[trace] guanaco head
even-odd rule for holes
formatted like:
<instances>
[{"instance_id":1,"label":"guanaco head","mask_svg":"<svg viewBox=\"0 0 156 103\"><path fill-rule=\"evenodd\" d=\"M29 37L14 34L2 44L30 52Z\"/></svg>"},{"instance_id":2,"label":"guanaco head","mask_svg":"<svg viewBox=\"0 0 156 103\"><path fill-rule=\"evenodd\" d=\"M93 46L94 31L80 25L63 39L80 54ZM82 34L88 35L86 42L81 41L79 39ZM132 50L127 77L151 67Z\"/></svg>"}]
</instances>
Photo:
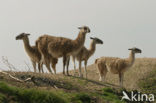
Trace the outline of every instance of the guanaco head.
<instances>
[{"instance_id":1,"label":"guanaco head","mask_svg":"<svg viewBox=\"0 0 156 103\"><path fill-rule=\"evenodd\" d=\"M94 37L96 38L90 37L90 39L91 39L97 44L103 44L103 41L98 38Z\"/></svg>"},{"instance_id":2,"label":"guanaco head","mask_svg":"<svg viewBox=\"0 0 156 103\"><path fill-rule=\"evenodd\" d=\"M23 33L19 34L17 37L16 35L16 40L21 40L27 38L29 38L27 37L31 34L26 33Z\"/></svg>"},{"instance_id":3,"label":"guanaco head","mask_svg":"<svg viewBox=\"0 0 156 103\"><path fill-rule=\"evenodd\" d=\"M90 31L89 27L85 26L81 26L83 27L78 27L79 30L80 28L80 32L85 33L83 34L90 33Z\"/></svg>"},{"instance_id":4,"label":"guanaco head","mask_svg":"<svg viewBox=\"0 0 156 103\"><path fill-rule=\"evenodd\" d=\"M134 47L129 49L127 49L133 51L133 53L141 53L142 52L141 49Z\"/></svg>"}]
</instances>

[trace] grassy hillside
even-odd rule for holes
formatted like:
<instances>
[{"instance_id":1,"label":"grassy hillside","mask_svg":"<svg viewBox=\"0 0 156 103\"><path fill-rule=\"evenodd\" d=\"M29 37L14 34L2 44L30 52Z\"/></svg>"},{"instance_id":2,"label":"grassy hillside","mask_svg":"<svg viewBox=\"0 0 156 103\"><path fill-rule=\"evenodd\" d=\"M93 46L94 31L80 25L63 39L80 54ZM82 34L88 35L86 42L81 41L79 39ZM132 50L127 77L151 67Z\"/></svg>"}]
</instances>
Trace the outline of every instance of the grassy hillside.
<instances>
[{"instance_id":1,"label":"grassy hillside","mask_svg":"<svg viewBox=\"0 0 156 103\"><path fill-rule=\"evenodd\" d=\"M156 69L156 59L154 58L140 58L136 59L136 60L133 66L130 68L129 69L126 73L125 71L124 78L124 87L127 89L139 89L138 85L137 85L140 80L141 79L146 77L147 75L148 74L152 72ZM112 87L118 87L119 83L119 80L118 75L113 74L109 73L107 73L106 79L106 83L107 81L108 85L112 85ZM88 69L88 73L89 71L88 75L89 77L87 78L95 81L98 81L99 79L98 71L97 70L94 65L90 65Z\"/></svg>"},{"instance_id":2,"label":"grassy hillside","mask_svg":"<svg viewBox=\"0 0 156 103\"><path fill-rule=\"evenodd\" d=\"M54 75L46 74L42 74L26 72L16 72L15 74L10 72L8 72L18 78L23 80L29 77L33 78L30 81L21 83L16 81L5 75L0 73L0 103L27 103L28 100L29 102L30 103L121 103L122 91L119 87L118 84L118 75L115 75L108 73L106 78L107 82L108 83L104 83L98 82L99 76L96 69L94 65L90 65L88 68L88 79L83 79L73 76L64 76L61 74ZM139 58L141 59L137 59L133 67L128 70L125 74L124 85L126 91L136 90L140 91L144 93L155 93L156 95L156 81L155 83L156 77L156 59L146 58ZM73 75L73 70L69 72ZM122 101L125 102L127 101Z\"/></svg>"}]
</instances>

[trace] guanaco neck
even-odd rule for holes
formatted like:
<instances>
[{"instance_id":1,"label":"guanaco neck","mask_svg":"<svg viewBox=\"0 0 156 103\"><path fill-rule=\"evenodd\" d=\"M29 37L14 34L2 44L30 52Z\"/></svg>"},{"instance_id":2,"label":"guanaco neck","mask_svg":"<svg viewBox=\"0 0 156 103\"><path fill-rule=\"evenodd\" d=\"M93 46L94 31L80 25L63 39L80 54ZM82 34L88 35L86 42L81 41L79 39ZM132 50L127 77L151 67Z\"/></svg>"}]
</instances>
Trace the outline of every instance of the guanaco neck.
<instances>
[{"instance_id":1,"label":"guanaco neck","mask_svg":"<svg viewBox=\"0 0 156 103\"><path fill-rule=\"evenodd\" d=\"M85 41L86 33L80 31L77 38L74 40L73 41L74 46L77 50L78 49L80 48L80 50L83 46Z\"/></svg>"},{"instance_id":2,"label":"guanaco neck","mask_svg":"<svg viewBox=\"0 0 156 103\"><path fill-rule=\"evenodd\" d=\"M24 47L27 53L30 54L28 53L33 53L33 50L31 46L30 45L28 37L23 39L24 45Z\"/></svg>"},{"instance_id":3,"label":"guanaco neck","mask_svg":"<svg viewBox=\"0 0 156 103\"><path fill-rule=\"evenodd\" d=\"M132 66L134 64L135 58L135 54L132 50L129 55L128 62L128 66Z\"/></svg>"},{"instance_id":4,"label":"guanaco neck","mask_svg":"<svg viewBox=\"0 0 156 103\"><path fill-rule=\"evenodd\" d=\"M93 40L90 45L90 47L88 51L89 57L93 55L96 49L96 44Z\"/></svg>"}]
</instances>

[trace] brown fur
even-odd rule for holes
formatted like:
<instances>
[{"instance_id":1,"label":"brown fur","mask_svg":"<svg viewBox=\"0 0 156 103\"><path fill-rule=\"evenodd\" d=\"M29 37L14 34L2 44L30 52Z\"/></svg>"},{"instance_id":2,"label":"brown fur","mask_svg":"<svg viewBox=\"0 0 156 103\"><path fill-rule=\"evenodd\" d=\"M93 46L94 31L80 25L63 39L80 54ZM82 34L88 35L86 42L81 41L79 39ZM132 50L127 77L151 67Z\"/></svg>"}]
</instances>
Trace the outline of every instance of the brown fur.
<instances>
[{"instance_id":1,"label":"brown fur","mask_svg":"<svg viewBox=\"0 0 156 103\"><path fill-rule=\"evenodd\" d=\"M135 60L135 53L141 53L141 50L137 49L132 49L134 50L131 50L129 58L124 59L111 57L102 57L98 59L95 60L95 63L98 70L99 71L100 79L99 79L100 81L105 80L105 79L107 72L110 72L114 74L119 74L119 80L120 78L119 82L120 80L120 86L123 86L123 80L124 72L128 70L128 68L130 68L133 64Z\"/></svg>"},{"instance_id":2,"label":"brown fur","mask_svg":"<svg viewBox=\"0 0 156 103\"><path fill-rule=\"evenodd\" d=\"M58 61L58 59L56 58L54 58L50 55L49 54L46 48L47 48L48 40L47 42L47 37L45 37L49 35L45 35L40 37L39 37L37 41L36 42L36 46L38 49L38 51L42 54L47 54L45 55L44 55L44 59L46 60L41 60L40 62L45 64L49 72L52 73L51 69L50 68L50 62L51 64L52 69L53 68L55 75L56 73L56 65Z\"/></svg>"},{"instance_id":3,"label":"brown fur","mask_svg":"<svg viewBox=\"0 0 156 103\"><path fill-rule=\"evenodd\" d=\"M26 52L31 60L34 70L35 73L36 71L36 65L38 62L38 68L40 73L41 68L43 73L43 71L42 67L40 67L41 54L39 52L36 46L30 46L29 41L28 35L27 35L24 33L23 33L16 37L16 40L23 40L24 44L24 47Z\"/></svg>"},{"instance_id":4,"label":"brown fur","mask_svg":"<svg viewBox=\"0 0 156 103\"><path fill-rule=\"evenodd\" d=\"M56 58L63 57L63 74L65 74L65 67L67 60L67 58L71 55L75 55L80 51L84 44L85 40L86 33L90 32L89 28L87 27L81 27L80 30L78 37L74 40L69 39L67 38L61 37L57 37L48 35L44 35L40 37L39 38L36 42L37 42L37 46L42 56L42 60L48 67L49 63L49 60L46 60L43 58L48 57L49 57L49 55L53 58L58 59ZM69 75L68 70L67 68L67 75Z\"/></svg>"},{"instance_id":5,"label":"brown fur","mask_svg":"<svg viewBox=\"0 0 156 103\"><path fill-rule=\"evenodd\" d=\"M85 69L85 75L87 79L87 64L88 60L95 52L96 48L96 44L103 44L103 43L99 38L98 41L96 37L96 39L92 38L93 39L90 45L90 47L88 50L86 47L82 47L82 48L78 54L77 53L76 57L73 56L74 68L74 70L76 70L75 59L76 58L79 62L80 62L84 61Z\"/></svg>"}]
</instances>

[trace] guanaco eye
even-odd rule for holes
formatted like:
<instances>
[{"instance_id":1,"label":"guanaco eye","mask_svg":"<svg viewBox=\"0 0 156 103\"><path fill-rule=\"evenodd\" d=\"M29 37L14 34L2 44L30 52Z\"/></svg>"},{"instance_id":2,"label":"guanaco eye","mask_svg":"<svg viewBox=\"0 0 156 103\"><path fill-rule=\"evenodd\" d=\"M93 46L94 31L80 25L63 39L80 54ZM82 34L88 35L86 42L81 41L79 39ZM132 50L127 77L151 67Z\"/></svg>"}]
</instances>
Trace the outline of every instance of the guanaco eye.
<instances>
[{"instance_id":1,"label":"guanaco eye","mask_svg":"<svg viewBox=\"0 0 156 103\"><path fill-rule=\"evenodd\" d=\"M84 26L84 30L87 30L86 26L85 28Z\"/></svg>"}]
</instances>

